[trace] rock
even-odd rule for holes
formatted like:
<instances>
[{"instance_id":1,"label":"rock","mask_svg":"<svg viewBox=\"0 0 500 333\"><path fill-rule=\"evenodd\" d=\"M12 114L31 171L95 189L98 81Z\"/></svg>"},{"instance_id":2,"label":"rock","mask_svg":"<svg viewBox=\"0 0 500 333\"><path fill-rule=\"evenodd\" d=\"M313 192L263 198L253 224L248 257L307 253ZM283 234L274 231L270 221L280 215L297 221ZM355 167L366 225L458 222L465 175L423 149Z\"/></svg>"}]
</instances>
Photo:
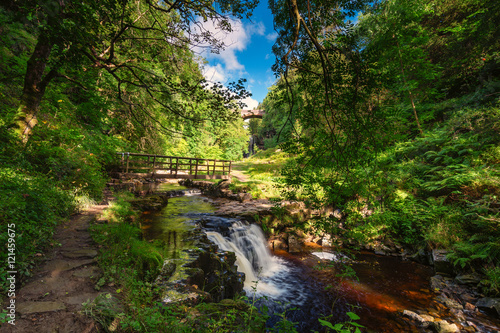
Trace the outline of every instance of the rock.
<instances>
[{"instance_id":1,"label":"rock","mask_svg":"<svg viewBox=\"0 0 500 333\"><path fill-rule=\"evenodd\" d=\"M458 302L452 299L448 298L443 295L441 295L437 297L437 300L444 304L447 308L452 309L457 309L462 310L463 308L463 306Z\"/></svg>"},{"instance_id":2,"label":"rock","mask_svg":"<svg viewBox=\"0 0 500 333\"><path fill-rule=\"evenodd\" d=\"M469 321L467 321L467 326L463 328L466 332L470 332L471 333L480 331L480 330L473 322Z\"/></svg>"},{"instance_id":3,"label":"rock","mask_svg":"<svg viewBox=\"0 0 500 333\"><path fill-rule=\"evenodd\" d=\"M435 318L433 316L425 314L422 314L419 316L427 322L434 322L435 320Z\"/></svg>"},{"instance_id":4,"label":"rock","mask_svg":"<svg viewBox=\"0 0 500 333\"><path fill-rule=\"evenodd\" d=\"M332 240L331 235L327 234L326 235L325 234L321 240L321 244L324 247L331 247L332 245Z\"/></svg>"},{"instance_id":5,"label":"rock","mask_svg":"<svg viewBox=\"0 0 500 333\"><path fill-rule=\"evenodd\" d=\"M446 286L443 277L439 275L435 275L430 278L431 289L435 291L438 291L444 289Z\"/></svg>"},{"instance_id":6,"label":"rock","mask_svg":"<svg viewBox=\"0 0 500 333\"><path fill-rule=\"evenodd\" d=\"M162 268L160 272L161 278L166 279L168 280L174 273L176 269L176 264L175 260L170 260L168 259L164 261Z\"/></svg>"},{"instance_id":7,"label":"rock","mask_svg":"<svg viewBox=\"0 0 500 333\"><path fill-rule=\"evenodd\" d=\"M246 202L252 200L252 195L249 193L238 193L238 201L242 202Z\"/></svg>"},{"instance_id":8,"label":"rock","mask_svg":"<svg viewBox=\"0 0 500 333\"><path fill-rule=\"evenodd\" d=\"M467 285L477 285L480 283L481 279L478 275L474 274L460 274L462 275L458 275L455 277L455 281L460 284Z\"/></svg>"},{"instance_id":9,"label":"rock","mask_svg":"<svg viewBox=\"0 0 500 333\"><path fill-rule=\"evenodd\" d=\"M434 270L437 275L439 273L449 275L453 275L453 266L451 262L446 258L447 250L439 250L435 249L437 250L432 250L432 261L434 266Z\"/></svg>"},{"instance_id":10,"label":"rock","mask_svg":"<svg viewBox=\"0 0 500 333\"><path fill-rule=\"evenodd\" d=\"M78 258L93 258L97 256L97 251L93 249L88 249L82 248L84 249L78 248L65 248L61 253L64 257L69 258L75 259Z\"/></svg>"},{"instance_id":11,"label":"rock","mask_svg":"<svg viewBox=\"0 0 500 333\"><path fill-rule=\"evenodd\" d=\"M56 260L49 262L46 268L47 270L52 271L68 271L78 267L92 264L96 262L95 259L87 259L83 260L73 260L69 261L63 260Z\"/></svg>"},{"instance_id":12,"label":"rock","mask_svg":"<svg viewBox=\"0 0 500 333\"><path fill-rule=\"evenodd\" d=\"M472 304L468 302L466 302L465 305L464 309L470 311L474 311L476 310L476 306L475 306Z\"/></svg>"},{"instance_id":13,"label":"rock","mask_svg":"<svg viewBox=\"0 0 500 333\"><path fill-rule=\"evenodd\" d=\"M291 234L288 238L288 252L290 253L294 253L301 252L302 248L301 242L300 242L296 236L292 235Z\"/></svg>"},{"instance_id":14,"label":"rock","mask_svg":"<svg viewBox=\"0 0 500 333\"><path fill-rule=\"evenodd\" d=\"M424 249L420 249L420 250L411 256L409 256L409 260L410 259L424 265L432 265L432 261L430 256Z\"/></svg>"},{"instance_id":15,"label":"rock","mask_svg":"<svg viewBox=\"0 0 500 333\"><path fill-rule=\"evenodd\" d=\"M429 321L425 320L423 317L412 311L406 310L403 311L403 316L407 317L413 321L419 326L424 327L428 327L429 325Z\"/></svg>"},{"instance_id":16,"label":"rock","mask_svg":"<svg viewBox=\"0 0 500 333\"><path fill-rule=\"evenodd\" d=\"M78 270L73 273L73 276L81 278L92 278L96 279L101 276L101 273L98 267L94 266L89 266L91 267L86 267Z\"/></svg>"},{"instance_id":17,"label":"rock","mask_svg":"<svg viewBox=\"0 0 500 333\"><path fill-rule=\"evenodd\" d=\"M500 298L493 298L485 297L487 298L482 298L477 301L476 306L476 307L480 309L491 314L497 315L495 316L500 317Z\"/></svg>"},{"instance_id":18,"label":"rock","mask_svg":"<svg viewBox=\"0 0 500 333\"><path fill-rule=\"evenodd\" d=\"M17 306L16 310L19 314L23 315L27 315L35 313L50 312L58 311L62 310L66 310L66 306L61 302L51 301L45 302L20 302Z\"/></svg>"},{"instance_id":19,"label":"rock","mask_svg":"<svg viewBox=\"0 0 500 333\"><path fill-rule=\"evenodd\" d=\"M459 331L457 325L455 324L451 324L444 320L440 320L442 321L434 322L432 323L432 327L435 332L438 333L454 333Z\"/></svg>"}]
</instances>

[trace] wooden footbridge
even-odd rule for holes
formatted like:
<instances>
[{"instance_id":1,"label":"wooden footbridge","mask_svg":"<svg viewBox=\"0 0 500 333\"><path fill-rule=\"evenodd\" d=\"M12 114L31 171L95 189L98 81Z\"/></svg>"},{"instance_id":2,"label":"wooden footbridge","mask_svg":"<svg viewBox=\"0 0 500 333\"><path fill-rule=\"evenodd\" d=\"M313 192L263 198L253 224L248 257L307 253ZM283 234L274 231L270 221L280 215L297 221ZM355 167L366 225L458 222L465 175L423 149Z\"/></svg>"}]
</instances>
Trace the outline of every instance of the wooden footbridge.
<instances>
[{"instance_id":1,"label":"wooden footbridge","mask_svg":"<svg viewBox=\"0 0 500 333\"><path fill-rule=\"evenodd\" d=\"M135 153L123 152L117 154L121 156L121 168L122 176L133 178L159 178L182 179L230 179L232 161L225 160L205 159L182 157L158 155Z\"/></svg>"}]
</instances>

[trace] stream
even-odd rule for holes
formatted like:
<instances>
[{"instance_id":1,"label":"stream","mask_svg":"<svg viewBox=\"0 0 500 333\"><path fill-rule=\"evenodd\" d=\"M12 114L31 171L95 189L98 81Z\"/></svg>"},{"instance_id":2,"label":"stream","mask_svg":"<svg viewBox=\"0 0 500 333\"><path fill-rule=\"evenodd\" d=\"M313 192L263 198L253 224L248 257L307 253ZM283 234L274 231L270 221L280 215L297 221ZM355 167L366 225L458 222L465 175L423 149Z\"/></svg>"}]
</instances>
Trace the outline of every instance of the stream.
<instances>
[{"instance_id":1,"label":"stream","mask_svg":"<svg viewBox=\"0 0 500 333\"><path fill-rule=\"evenodd\" d=\"M448 309L435 301L435 293L430 290L430 278L433 274L433 268L408 261L404 261L397 257L379 256L366 252L337 253L312 244L301 253L291 254L285 251L270 251L265 237L259 226L234 218L213 215L215 209L210 199L200 195L199 190L188 190L186 195L169 199L166 207L156 212L144 212L141 218L141 225L145 239L164 239L170 248L172 258L182 257L182 250L190 246L182 241L182 234L195 225L201 225L211 241L218 245L221 250L236 252L238 270L246 275L244 289L248 297L258 307L266 305L271 316L266 325L272 328L280 319L280 315L285 314L287 319L295 323L298 332L325 331L317 319L321 317L335 324L350 321L347 312L353 312L360 316L358 323L366 327L365 332L433 332L429 329L415 327L400 315L405 310L429 314L436 318L451 320L452 316ZM498 326L491 324L483 324L484 318L480 315L464 319L475 324L480 332L497 332ZM162 184L158 190L164 191L184 189L176 184Z\"/></svg>"}]
</instances>

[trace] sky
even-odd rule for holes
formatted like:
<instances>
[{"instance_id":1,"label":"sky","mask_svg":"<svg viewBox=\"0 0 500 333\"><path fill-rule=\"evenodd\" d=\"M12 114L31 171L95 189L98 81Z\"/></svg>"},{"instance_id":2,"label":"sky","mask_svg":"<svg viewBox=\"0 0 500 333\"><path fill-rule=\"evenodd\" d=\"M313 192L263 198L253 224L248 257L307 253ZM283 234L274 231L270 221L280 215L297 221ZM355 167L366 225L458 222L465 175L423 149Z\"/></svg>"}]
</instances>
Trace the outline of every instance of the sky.
<instances>
[{"instance_id":1,"label":"sky","mask_svg":"<svg viewBox=\"0 0 500 333\"><path fill-rule=\"evenodd\" d=\"M204 67L203 74L207 80L227 84L242 78L246 78L246 89L253 95L243 101L247 104L247 109L257 108L259 102L262 102L266 95L269 87L276 81L271 67L276 59L271 50L277 35L273 28L273 17L266 1L262 1L254 11L250 20L238 20L233 23L233 31L228 34L223 34L208 22L204 24L206 28L224 40L227 47L217 55L206 50L199 54L209 62Z\"/></svg>"}]
</instances>

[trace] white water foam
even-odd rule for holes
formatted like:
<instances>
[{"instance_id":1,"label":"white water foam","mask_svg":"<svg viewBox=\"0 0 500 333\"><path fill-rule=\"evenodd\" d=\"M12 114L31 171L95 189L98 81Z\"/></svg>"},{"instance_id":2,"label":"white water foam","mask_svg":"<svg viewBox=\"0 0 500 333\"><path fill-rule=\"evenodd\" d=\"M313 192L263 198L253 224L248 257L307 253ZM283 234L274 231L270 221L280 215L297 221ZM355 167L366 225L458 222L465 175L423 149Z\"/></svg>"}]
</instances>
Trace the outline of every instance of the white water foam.
<instances>
[{"instance_id":1,"label":"white water foam","mask_svg":"<svg viewBox=\"0 0 500 333\"><path fill-rule=\"evenodd\" d=\"M245 277L244 288L247 293L252 293L257 296L262 295L266 295L278 297L287 291L282 288L280 288L274 279L277 275L282 275L288 273L289 269L282 261L277 258L273 257L266 245L266 240L264 235L260 228L256 225L246 225L240 222L235 222L230 229L230 238L223 237L220 233L212 231L207 231L206 234L211 241L218 245L221 250L234 252L236 255L236 263L239 272L245 273Z\"/></svg>"},{"instance_id":2,"label":"white water foam","mask_svg":"<svg viewBox=\"0 0 500 333\"><path fill-rule=\"evenodd\" d=\"M336 262L340 262L345 261L350 259L344 255L339 253L323 252L313 252L311 254L321 259L328 260Z\"/></svg>"}]
</instances>

